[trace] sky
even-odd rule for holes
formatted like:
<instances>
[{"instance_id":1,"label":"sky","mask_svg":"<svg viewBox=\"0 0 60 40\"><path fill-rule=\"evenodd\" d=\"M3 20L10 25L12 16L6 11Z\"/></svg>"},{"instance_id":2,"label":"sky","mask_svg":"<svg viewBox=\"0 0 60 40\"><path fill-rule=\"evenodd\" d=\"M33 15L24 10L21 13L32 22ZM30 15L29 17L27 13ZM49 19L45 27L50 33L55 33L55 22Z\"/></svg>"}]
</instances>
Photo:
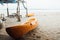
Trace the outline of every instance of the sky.
<instances>
[{"instance_id":1,"label":"sky","mask_svg":"<svg viewBox=\"0 0 60 40\"><path fill-rule=\"evenodd\" d=\"M25 4L26 5L28 9L34 9L47 10L60 10L60 0L24 0L26 1ZM9 9L16 9L17 5L16 3L14 4L8 4L9 6L8 5ZM0 3L0 9L3 10L1 9L6 9L7 8L7 4L1 5ZM24 9L22 4L20 3L21 10L22 9Z\"/></svg>"},{"instance_id":2,"label":"sky","mask_svg":"<svg viewBox=\"0 0 60 40\"><path fill-rule=\"evenodd\" d=\"M60 10L60 0L27 0L28 4L29 4L28 7L34 9L41 9L48 10L46 9L51 10Z\"/></svg>"}]
</instances>

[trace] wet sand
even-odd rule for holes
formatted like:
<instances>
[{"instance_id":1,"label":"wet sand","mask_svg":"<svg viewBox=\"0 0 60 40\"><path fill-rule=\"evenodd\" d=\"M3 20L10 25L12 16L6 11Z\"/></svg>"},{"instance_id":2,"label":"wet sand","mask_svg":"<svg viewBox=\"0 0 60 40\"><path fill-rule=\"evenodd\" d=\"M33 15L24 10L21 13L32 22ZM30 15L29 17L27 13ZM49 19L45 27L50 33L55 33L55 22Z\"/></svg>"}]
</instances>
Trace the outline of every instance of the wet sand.
<instances>
[{"instance_id":1,"label":"wet sand","mask_svg":"<svg viewBox=\"0 0 60 40\"><path fill-rule=\"evenodd\" d=\"M35 16L38 19L39 23L38 27L35 29L26 34L26 35L23 36L23 38L20 38L19 40L60 40L60 12L40 12L40 13L36 13ZM3 29L0 30L0 40L15 40L10 37L6 32L5 29L6 27L3 28ZM25 18L22 18L22 20ZM25 21L25 20L24 21ZM24 38L24 39L23 39Z\"/></svg>"}]
</instances>

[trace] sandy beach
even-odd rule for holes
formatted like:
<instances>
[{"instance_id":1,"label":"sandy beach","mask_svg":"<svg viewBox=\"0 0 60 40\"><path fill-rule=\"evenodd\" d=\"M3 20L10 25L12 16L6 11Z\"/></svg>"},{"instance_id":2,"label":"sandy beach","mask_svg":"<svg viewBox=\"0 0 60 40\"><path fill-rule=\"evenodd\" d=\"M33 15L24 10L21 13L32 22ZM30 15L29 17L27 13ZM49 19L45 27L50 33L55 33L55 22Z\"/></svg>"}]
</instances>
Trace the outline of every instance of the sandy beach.
<instances>
[{"instance_id":1,"label":"sandy beach","mask_svg":"<svg viewBox=\"0 0 60 40\"><path fill-rule=\"evenodd\" d=\"M31 31L22 37L25 39L18 39L21 40L60 40L60 12L43 12L37 11L33 11L35 14L34 18L35 17L38 19L39 23L39 24L37 28ZM4 26L0 31L0 40L15 40L12 38L6 33L5 28ZM24 17L20 19L22 19L23 22Z\"/></svg>"}]
</instances>

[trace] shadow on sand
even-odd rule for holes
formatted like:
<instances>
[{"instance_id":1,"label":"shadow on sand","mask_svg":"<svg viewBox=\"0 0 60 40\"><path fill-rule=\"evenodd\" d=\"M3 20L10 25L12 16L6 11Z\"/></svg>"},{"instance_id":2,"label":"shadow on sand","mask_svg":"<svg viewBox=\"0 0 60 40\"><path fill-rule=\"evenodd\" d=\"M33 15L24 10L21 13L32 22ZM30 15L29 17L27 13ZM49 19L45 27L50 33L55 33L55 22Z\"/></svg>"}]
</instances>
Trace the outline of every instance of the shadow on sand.
<instances>
[{"instance_id":1,"label":"shadow on sand","mask_svg":"<svg viewBox=\"0 0 60 40\"><path fill-rule=\"evenodd\" d=\"M0 40L26 40L22 37L23 38L14 39L7 35L4 35L0 34Z\"/></svg>"},{"instance_id":2,"label":"shadow on sand","mask_svg":"<svg viewBox=\"0 0 60 40\"><path fill-rule=\"evenodd\" d=\"M14 39L7 35L4 35L0 34L0 40L14 40Z\"/></svg>"}]
</instances>

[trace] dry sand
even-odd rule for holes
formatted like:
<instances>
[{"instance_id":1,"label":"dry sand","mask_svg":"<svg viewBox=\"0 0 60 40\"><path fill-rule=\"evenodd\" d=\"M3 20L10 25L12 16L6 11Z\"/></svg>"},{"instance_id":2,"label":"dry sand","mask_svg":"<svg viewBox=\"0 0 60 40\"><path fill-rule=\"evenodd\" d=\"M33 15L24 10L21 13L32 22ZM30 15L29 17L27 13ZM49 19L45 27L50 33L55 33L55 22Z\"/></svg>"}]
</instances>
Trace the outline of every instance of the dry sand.
<instances>
[{"instance_id":1,"label":"dry sand","mask_svg":"<svg viewBox=\"0 0 60 40\"><path fill-rule=\"evenodd\" d=\"M22 37L25 39L22 39L22 40L26 39L24 40L60 40L60 12L39 12L41 13L36 13L35 17L38 19L39 23L38 27L35 29L31 31ZM7 34L5 30L6 26L4 28L0 30L0 40L15 40L13 39ZM25 19L26 18L22 18L22 20ZM25 21L26 20L24 20L24 21Z\"/></svg>"}]
</instances>

